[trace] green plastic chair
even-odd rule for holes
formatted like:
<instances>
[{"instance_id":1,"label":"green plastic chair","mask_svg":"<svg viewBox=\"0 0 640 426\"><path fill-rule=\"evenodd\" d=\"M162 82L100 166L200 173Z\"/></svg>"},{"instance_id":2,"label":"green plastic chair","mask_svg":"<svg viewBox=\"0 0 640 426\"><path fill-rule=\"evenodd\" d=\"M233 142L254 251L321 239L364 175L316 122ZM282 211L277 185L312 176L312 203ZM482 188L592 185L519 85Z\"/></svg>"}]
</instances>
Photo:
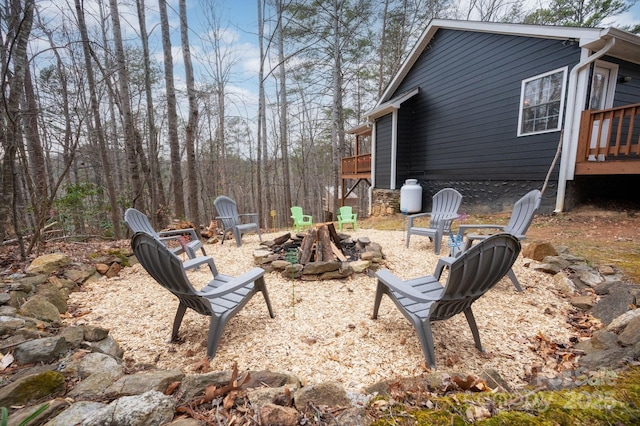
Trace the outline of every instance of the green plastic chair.
<instances>
[{"instance_id":1,"label":"green plastic chair","mask_svg":"<svg viewBox=\"0 0 640 426\"><path fill-rule=\"evenodd\" d=\"M302 208L298 206L294 206L290 208L291 212L291 217L294 221L293 225L296 229L296 233L301 231L299 230L314 226L313 225L312 216L303 214Z\"/></svg>"},{"instance_id":2,"label":"green plastic chair","mask_svg":"<svg viewBox=\"0 0 640 426\"><path fill-rule=\"evenodd\" d=\"M337 217L339 226L339 230L342 231L344 224L352 224L354 232L357 230L357 214L352 212L352 206L342 206L339 210Z\"/></svg>"}]
</instances>

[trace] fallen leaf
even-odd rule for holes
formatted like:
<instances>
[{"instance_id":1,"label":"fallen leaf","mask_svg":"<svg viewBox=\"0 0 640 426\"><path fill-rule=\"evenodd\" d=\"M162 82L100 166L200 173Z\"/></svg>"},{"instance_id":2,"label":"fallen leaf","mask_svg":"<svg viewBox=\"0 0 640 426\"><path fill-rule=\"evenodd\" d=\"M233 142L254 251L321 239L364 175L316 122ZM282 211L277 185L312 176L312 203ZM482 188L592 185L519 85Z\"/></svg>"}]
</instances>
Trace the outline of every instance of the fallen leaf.
<instances>
[{"instance_id":1,"label":"fallen leaf","mask_svg":"<svg viewBox=\"0 0 640 426\"><path fill-rule=\"evenodd\" d=\"M194 366L192 370L196 372L206 373L210 371L211 371L210 363L208 358L206 357L200 361L196 364Z\"/></svg>"},{"instance_id":2,"label":"fallen leaf","mask_svg":"<svg viewBox=\"0 0 640 426\"><path fill-rule=\"evenodd\" d=\"M166 395L170 395L178 388L181 383L180 381L175 381L168 385L164 393Z\"/></svg>"}]
</instances>

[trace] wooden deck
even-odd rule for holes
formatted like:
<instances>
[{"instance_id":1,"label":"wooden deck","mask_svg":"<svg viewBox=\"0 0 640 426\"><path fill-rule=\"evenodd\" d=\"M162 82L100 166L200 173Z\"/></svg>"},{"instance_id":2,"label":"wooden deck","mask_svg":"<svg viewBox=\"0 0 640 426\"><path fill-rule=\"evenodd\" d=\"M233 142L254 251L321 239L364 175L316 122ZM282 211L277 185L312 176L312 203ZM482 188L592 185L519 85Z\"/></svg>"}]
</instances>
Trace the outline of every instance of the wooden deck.
<instances>
[{"instance_id":1,"label":"wooden deck","mask_svg":"<svg viewBox=\"0 0 640 426\"><path fill-rule=\"evenodd\" d=\"M364 154L351 157L346 157L341 159L341 175L342 179L354 179L371 178L371 154Z\"/></svg>"},{"instance_id":2,"label":"wooden deck","mask_svg":"<svg viewBox=\"0 0 640 426\"><path fill-rule=\"evenodd\" d=\"M605 175L640 174L640 104L601 110L587 110L582 112L575 171L576 175Z\"/></svg>"}]
</instances>

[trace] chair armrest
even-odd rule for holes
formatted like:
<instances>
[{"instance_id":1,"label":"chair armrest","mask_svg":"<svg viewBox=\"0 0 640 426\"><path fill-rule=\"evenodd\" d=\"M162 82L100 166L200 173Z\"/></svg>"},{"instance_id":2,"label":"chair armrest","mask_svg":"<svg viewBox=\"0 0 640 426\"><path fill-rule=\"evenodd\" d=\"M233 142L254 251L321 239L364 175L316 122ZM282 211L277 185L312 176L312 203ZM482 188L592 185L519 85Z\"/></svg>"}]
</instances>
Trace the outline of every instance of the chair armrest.
<instances>
[{"instance_id":1,"label":"chair armrest","mask_svg":"<svg viewBox=\"0 0 640 426\"><path fill-rule=\"evenodd\" d=\"M258 214L256 213L242 213L244 214L239 214L239 219L244 217L248 217L250 221L250 223L257 223L258 221Z\"/></svg>"},{"instance_id":2,"label":"chair armrest","mask_svg":"<svg viewBox=\"0 0 640 426\"><path fill-rule=\"evenodd\" d=\"M440 278L445 267L450 267L452 263L454 263L457 258L455 257L444 257L440 258L434 270L434 274L433 275L436 279L440 279Z\"/></svg>"},{"instance_id":3,"label":"chair armrest","mask_svg":"<svg viewBox=\"0 0 640 426\"><path fill-rule=\"evenodd\" d=\"M192 267L198 267L205 264L208 264L213 274L216 275L217 271L213 258L210 256L201 256L186 260L183 263L183 267L185 270Z\"/></svg>"},{"instance_id":4,"label":"chair armrest","mask_svg":"<svg viewBox=\"0 0 640 426\"><path fill-rule=\"evenodd\" d=\"M442 293L443 287L438 283L439 287L434 288L433 294L426 295L416 290L411 286L407 284L387 270L380 270L375 274L379 282L380 282L387 286L389 289L399 293L406 297L418 302L425 303L437 301ZM436 283L437 281L432 275L410 280L415 283L424 280L424 283Z\"/></svg>"},{"instance_id":5,"label":"chair armrest","mask_svg":"<svg viewBox=\"0 0 640 426\"><path fill-rule=\"evenodd\" d=\"M175 230L163 231L158 232L159 239L167 238L172 239L180 236L184 234L189 234L192 240L198 240L195 230L192 228L187 228L183 229L179 229Z\"/></svg>"},{"instance_id":6,"label":"chair armrest","mask_svg":"<svg viewBox=\"0 0 640 426\"><path fill-rule=\"evenodd\" d=\"M430 211L426 213L420 213L409 215L407 215L408 221L408 228L412 228L413 227L414 219L431 215Z\"/></svg>"},{"instance_id":7,"label":"chair armrest","mask_svg":"<svg viewBox=\"0 0 640 426\"><path fill-rule=\"evenodd\" d=\"M469 225L460 225L458 229L458 233L460 236L464 236L464 234L467 230L472 229L494 229L503 230L505 226L506 225L488 224L473 224Z\"/></svg>"},{"instance_id":8,"label":"chair armrest","mask_svg":"<svg viewBox=\"0 0 640 426\"><path fill-rule=\"evenodd\" d=\"M233 217L231 216L216 216L215 218L216 220L233 219Z\"/></svg>"},{"instance_id":9,"label":"chair armrest","mask_svg":"<svg viewBox=\"0 0 640 426\"><path fill-rule=\"evenodd\" d=\"M263 276L266 270L256 267L245 273L228 281L222 285L216 287L213 281L208 284L207 291L202 291L198 292L198 295L205 297L209 299L214 299L233 292L240 288L247 286L248 284L257 280Z\"/></svg>"},{"instance_id":10,"label":"chair armrest","mask_svg":"<svg viewBox=\"0 0 640 426\"><path fill-rule=\"evenodd\" d=\"M312 215L303 215L303 219L307 219L311 220L312 219Z\"/></svg>"}]
</instances>

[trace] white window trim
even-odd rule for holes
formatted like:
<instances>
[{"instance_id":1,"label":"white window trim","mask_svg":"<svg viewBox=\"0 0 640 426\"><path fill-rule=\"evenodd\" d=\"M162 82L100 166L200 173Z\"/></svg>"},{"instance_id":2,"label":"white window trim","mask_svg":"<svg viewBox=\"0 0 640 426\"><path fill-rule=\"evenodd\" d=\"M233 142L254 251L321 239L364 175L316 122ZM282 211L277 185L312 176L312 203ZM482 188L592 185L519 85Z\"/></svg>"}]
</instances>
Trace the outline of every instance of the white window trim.
<instances>
[{"instance_id":1,"label":"white window trim","mask_svg":"<svg viewBox=\"0 0 640 426\"><path fill-rule=\"evenodd\" d=\"M518 137L535 135L560 131L563 125L565 94L567 83L568 66L560 68L544 73L522 80L521 87L521 91L519 105L519 112L517 132ZM553 129L549 129L541 131L522 133L523 105L524 95L526 83L530 81L542 78L559 72L563 73L559 112L558 123L558 127Z\"/></svg>"}]
</instances>

